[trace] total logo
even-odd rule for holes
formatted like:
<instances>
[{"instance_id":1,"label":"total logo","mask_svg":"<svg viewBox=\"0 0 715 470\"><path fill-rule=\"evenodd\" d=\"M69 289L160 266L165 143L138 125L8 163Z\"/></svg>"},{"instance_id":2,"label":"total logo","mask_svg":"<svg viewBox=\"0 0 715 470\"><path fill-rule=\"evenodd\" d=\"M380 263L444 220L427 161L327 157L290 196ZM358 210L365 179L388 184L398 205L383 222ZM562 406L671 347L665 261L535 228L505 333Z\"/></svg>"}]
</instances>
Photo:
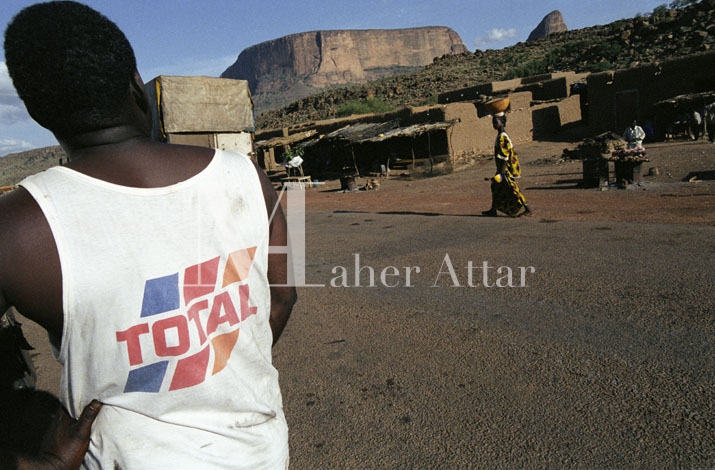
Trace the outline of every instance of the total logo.
<instances>
[{"instance_id":1,"label":"total logo","mask_svg":"<svg viewBox=\"0 0 715 470\"><path fill-rule=\"evenodd\" d=\"M171 391L195 386L224 369L238 340L241 322L256 313L257 307L249 305L249 288L248 279L256 247L234 251L225 257L220 256L189 267L183 271L158 278L150 279L145 282L142 306L137 323L129 328L116 332L116 341L125 347L130 370L123 392L144 392L155 393L165 390Z\"/></svg>"}]
</instances>

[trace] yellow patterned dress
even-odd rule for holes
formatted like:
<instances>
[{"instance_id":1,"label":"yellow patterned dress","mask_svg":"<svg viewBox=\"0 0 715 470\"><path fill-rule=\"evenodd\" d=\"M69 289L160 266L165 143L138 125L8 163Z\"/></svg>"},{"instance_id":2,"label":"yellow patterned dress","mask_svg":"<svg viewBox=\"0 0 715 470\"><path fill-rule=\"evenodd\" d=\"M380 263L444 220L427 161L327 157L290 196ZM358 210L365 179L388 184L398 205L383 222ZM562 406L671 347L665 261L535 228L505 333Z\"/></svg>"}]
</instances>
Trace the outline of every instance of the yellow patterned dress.
<instances>
[{"instance_id":1,"label":"yellow patterned dress","mask_svg":"<svg viewBox=\"0 0 715 470\"><path fill-rule=\"evenodd\" d=\"M520 164L510 139L506 132L501 131L498 135L495 142L495 160L497 168L496 174L491 181L492 200L493 199L492 207L512 217L516 217L519 213L522 207L526 206L526 199L520 190L516 180L521 174Z\"/></svg>"}]
</instances>

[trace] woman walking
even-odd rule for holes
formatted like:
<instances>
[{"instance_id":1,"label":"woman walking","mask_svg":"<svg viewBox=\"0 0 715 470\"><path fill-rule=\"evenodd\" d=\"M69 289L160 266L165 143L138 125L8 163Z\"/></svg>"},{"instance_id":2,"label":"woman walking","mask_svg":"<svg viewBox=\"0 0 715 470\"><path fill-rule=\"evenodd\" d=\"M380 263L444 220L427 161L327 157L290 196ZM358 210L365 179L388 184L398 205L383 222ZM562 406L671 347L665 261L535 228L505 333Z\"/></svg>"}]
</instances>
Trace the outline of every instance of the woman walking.
<instances>
[{"instance_id":1,"label":"woman walking","mask_svg":"<svg viewBox=\"0 0 715 470\"><path fill-rule=\"evenodd\" d=\"M521 192L516 181L521 173L519 161L509 137L505 130L507 119L505 112L494 113L492 120L492 124L497 133L494 150L496 169L496 174L491 180L492 204L490 209L481 213L486 216L496 217L498 210L512 217L521 216L529 216L533 214L526 202L526 198ZM519 213L523 206L525 212Z\"/></svg>"}]
</instances>

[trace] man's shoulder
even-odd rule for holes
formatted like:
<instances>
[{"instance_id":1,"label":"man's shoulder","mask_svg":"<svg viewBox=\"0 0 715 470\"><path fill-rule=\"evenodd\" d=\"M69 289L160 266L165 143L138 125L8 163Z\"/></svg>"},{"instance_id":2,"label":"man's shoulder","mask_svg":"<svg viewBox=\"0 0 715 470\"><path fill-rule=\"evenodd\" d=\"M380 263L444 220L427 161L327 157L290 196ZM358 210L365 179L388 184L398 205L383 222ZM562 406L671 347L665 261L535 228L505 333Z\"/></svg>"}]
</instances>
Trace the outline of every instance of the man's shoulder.
<instances>
[{"instance_id":1,"label":"man's shoulder","mask_svg":"<svg viewBox=\"0 0 715 470\"><path fill-rule=\"evenodd\" d=\"M43 222L44 218L41 210L34 199L26 189L20 186L10 192L0 196L0 228L0 240L3 244L15 239L17 239L16 235L20 234L32 235L33 227L37 226Z\"/></svg>"},{"instance_id":2,"label":"man's shoulder","mask_svg":"<svg viewBox=\"0 0 715 470\"><path fill-rule=\"evenodd\" d=\"M20 187L10 192L0 196L0 298L6 281L18 270L24 267L20 264L27 264L26 256L28 248L43 232L43 227L46 223L42 212L32 196L24 188Z\"/></svg>"},{"instance_id":3,"label":"man's shoulder","mask_svg":"<svg viewBox=\"0 0 715 470\"><path fill-rule=\"evenodd\" d=\"M0 196L0 218L4 220L16 217L21 214L23 214L31 207L37 207L35 200L25 188L21 186L19 186L14 189Z\"/></svg>"}]
</instances>

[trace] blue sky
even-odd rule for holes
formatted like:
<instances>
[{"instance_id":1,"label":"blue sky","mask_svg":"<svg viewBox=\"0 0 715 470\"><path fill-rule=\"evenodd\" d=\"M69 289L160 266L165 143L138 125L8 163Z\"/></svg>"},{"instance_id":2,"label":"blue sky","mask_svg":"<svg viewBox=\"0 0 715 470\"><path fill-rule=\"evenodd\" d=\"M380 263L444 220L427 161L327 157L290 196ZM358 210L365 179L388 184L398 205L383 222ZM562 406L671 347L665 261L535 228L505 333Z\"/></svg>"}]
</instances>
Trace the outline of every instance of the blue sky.
<instances>
[{"instance_id":1,"label":"blue sky","mask_svg":"<svg viewBox=\"0 0 715 470\"><path fill-rule=\"evenodd\" d=\"M134 47L141 75L146 82L159 75L197 75L218 76L232 63L243 49L258 43L294 33L317 30L344 29L386 29L428 26L447 26L455 30L469 50L500 49L523 41L547 14L554 10L560 11L568 28L573 30L649 13L658 6L671 3L657 0L544 0L536 2L532 0L452 0L448 2L437 2L433 0L309 0L298 1L270 0L152 0L86 0L85 2L115 21L125 33ZM3 51L0 57L0 155L57 144L53 136L30 119L16 94L8 76ZM3 32L14 14L35 1L4 0L0 15L0 26Z\"/></svg>"}]
</instances>

